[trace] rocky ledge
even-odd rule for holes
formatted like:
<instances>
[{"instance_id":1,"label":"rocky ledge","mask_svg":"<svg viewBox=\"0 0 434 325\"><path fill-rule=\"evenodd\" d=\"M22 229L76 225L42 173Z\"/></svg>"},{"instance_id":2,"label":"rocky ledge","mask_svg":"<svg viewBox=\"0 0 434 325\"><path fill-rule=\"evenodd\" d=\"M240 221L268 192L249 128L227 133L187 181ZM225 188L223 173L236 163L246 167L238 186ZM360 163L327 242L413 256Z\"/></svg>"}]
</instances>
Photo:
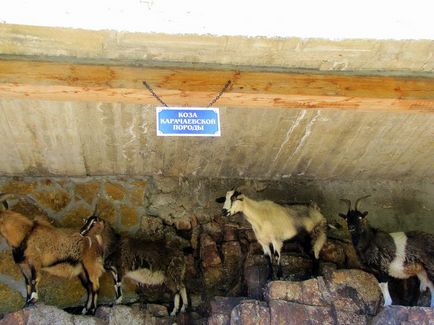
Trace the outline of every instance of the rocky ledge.
<instances>
[{"instance_id":1,"label":"rocky ledge","mask_svg":"<svg viewBox=\"0 0 434 325\"><path fill-rule=\"evenodd\" d=\"M181 314L176 317L169 317L167 307L162 305L152 304L143 305L137 304L130 306L120 305L112 307L100 306L94 316L84 316L71 314L58 308L40 303L33 307L2 315L0 324L81 324L142 324L163 325L167 324L250 325L292 325L314 324L329 325L411 325L434 325L434 308L394 306L382 308L383 300L377 281L373 275L359 270L331 270L323 276L299 282L291 281L273 281L266 284L263 294L264 300L257 300L245 297L215 297L211 300L209 317L205 318L196 313Z\"/></svg>"}]
</instances>

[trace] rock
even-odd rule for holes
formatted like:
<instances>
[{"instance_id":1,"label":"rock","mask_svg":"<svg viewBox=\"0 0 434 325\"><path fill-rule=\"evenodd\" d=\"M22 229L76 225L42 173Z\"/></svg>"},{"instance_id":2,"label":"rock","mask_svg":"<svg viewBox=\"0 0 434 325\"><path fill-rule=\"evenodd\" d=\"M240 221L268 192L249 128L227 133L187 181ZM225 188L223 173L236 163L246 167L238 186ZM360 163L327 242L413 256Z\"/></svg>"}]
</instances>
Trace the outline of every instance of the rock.
<instances>
[{"instance_id":1,"label":"rock","mask_svg":"<svg viewBox=\"0 0 434 325\"><path fill-rule=\"evenodd\" d=\"M231 318L230 325L270 325L270 311L266 303L254 300L244 300L232 310L231 314Z\"/></svg>"},{"instance_id":2,"label":"rock","mask_svg":"<svg viewBox=\"0 0 434 325\"><path fill-rule=\"evenodd\" d=\"M30 309L28 308L26 309L13 312L2 315L0 315L0 324L5 325L23 325L28 323Z\"/></svg>"},{"instance_id":3,"label":"rock","mask_svg":"<svg viewBox=\"0 0 434 325\"><path fill-rule=\"evenodd\" d=\"M416 307L394 306L387 306L382 309L372 320L371 325L399 325L403 324L408 325L412 324L413 325L429 325L434 324L434 309L427 307Z\"/></svg>"},{"instance_id":4,"label":"rock","mask_svg":"<svg viewBox=\"0 0 434 325\"><path fill-rule=\"evenodd\" d=\"M163 193L171 193L176 191L179 187L179 179L174 177L155 177L156 184L158 189L159 190Z\"/></svg>"},{"instance_id":5,"label":"rock","mask_svg":"<svg viewBox=\"0 0 434 325\"><path fill-rule=\"evenodd\" d=\"M96 205L97 204L99 216L112 224L114 224L116 220L116 211L111 201L99 197L98 196Z\"/></svg>"},{"instance_id":6,"label":"rock","mask_svg":"<svg viewBox=\"0 0 434 325\"><path fill-rule=\"evenodd\" d=\"M0 302L1 300L0 308L0 312L10 312L10 311L19 309L24 305L25 301L24 297L16 290L3 283L0 283ZM22 286L24 289L24 280L22 280Z\"/></svg>"},{"instance_id":7,"label":"rock","mask_svg":"<svg viewBox=\"0 0 434 325\"><path fill-rule=\"evenodd\" d=\"M334 271L338 269L337 268L336 264L332 263L322 262L320 262L319 269L319 274L321 275L325 275Z\"/></svg>"},{"instance_id":8,"label":"rock","mask_svg":"<svg viewBox=\"0 0 434 325\"><path fill-rule=\"evenodd\" d=\"M312 306L279 300L273 300L269 302L270 308L270 324L275 325L285 324L286 325L302 325L306 324L313 325L351 325L355 324L360 325L367 325L367 320L365 316L349 312L336 311L329 307Z\"/></svg>"},{"instance_id":9,"label":"rock","mask_svg":"<svg viewBox=\"0 0 434 325\"><path fill-rule=\"evenodd\" d=\"M227 277L235 277L239 278L240 272L242 268L243 258L239 242L233 241L231 242L224 242L221 247L223 258L223 267L226 273Z\"/></svg>"},{"instance_id":10,"label":"rock","mask_svg":"<svg viewBox=\"0 0 434 325\"><path fill-rule=\"evenodd\" d=\"M188 231L192 229L192 225L190 219L190 217L185 217L177 219L174 221L174 225L178 231Z\"/></svg>"},{"instance_id":11,"label":"rock","mask_svg":"<svg viewBox=\"0 0 434 325\"><path fill-rule=\"evenodd\" d=\"M228 223L223 225L223 241L229 242L230 241L237 241L238 239L238 228L236 224Z\"/></svg>"},{"instance_id":12,"label":"rock","mask_svg":"<svg viewBox=\"0 0 434 325\"><path fill-rule=\"evenodd\" d=\"M222 227L216 222L210 222L203 225L203 232L211 236L214 241L219 242L222 240L223 236L222 231Z\"/></svg>"},{"instance_id":13,"label":"rock","mask_svg":"<svg viewBox=\"0 0 434 325\"><path fill-rule=\"evenodd\" d=\"M305 324L320 325L334 325L334 322L331 309L326 307L315 307L279 300L273 300L269 302L270 308L270 324L277 325L283 324L288 325L301 325Z\"/></svg>"},{"instance_id":14,"label":"rock","mask_svg":"<svg viewBox=\"0 0 434 325\"><path fill-rule=\"evenodd\" d=\"M147 324L147 320L148 322L152 316L136 306L131 307L123 305L116 305L110 308L108 307L98 307L95 316L103 320L105 324L113 325L130 324Z\"/></svg>"},{"instance_id":15,"label":"rock","mask_svg":"<svg viewBox=\"0 0 434 325\"><path fill-rule=\"evenodd\" d=\"M359 314L375 315L382 301L382 296L377 282L374 276L368 273L358 270L341 270L333 271L328 277L320 277L300 282L276 281L270 282L266 287L265 299L270 302L274 300L283 300L300 304L323 307L327 306L335 308L337 310Z\"/></svg>"},{"instance_id":16,"label":"rock","mask_svg":"<svg viewBox=\"0 0 434 325\"><path fill-rule=\"evenodd\" d=\"M32 194L34 193L37 186L37 182L25 180L19 177L13 177L12 179L2 186L1 191L3 193L27 194Z\"/></svg>"},{"instance_id":17,"label":"rock","mask_svg":"<svg viewBox=\"0 0 434 325\"><path fill-rule=\"evenodd\" d=\"M14 261L12 256L12 252L10 248L7 248L7 250L0 252L0 274L6 275L11 277L15 280L23 283L23 289L24 287L24 278L21 272L19 267Z\"/></svg>"},{"instance_id":18,"label":"rock","mask_svg":"<svg viewBox=\"0 0 434 325\"><path fill-rule=\"evenodd\" d=\"M233 308L237 305L242 301L248 299L244 297L228 297L216 296L210 301L211 313L214 314L230 314Z\"/></svg>"},{"instance_id":19,"label":"rock","mask_svg":"<svg viewBox=\"0 0 434 325\"><path fill-rule=\"evenodd\" d=\"M216 288L220 288L222 283L223 280L224 282L224 275L223 270L221 265L219 265L214 267L208 268L203 271L203 279L205 286L207 289Z\"/></svg>"},{"instance_id":20,"label":"rock","mask_svg":"<svg viewBox=\"0 0 434 325\"><path fill-rule=\"evenodd\" d=\"M89 209L82 205L78 205L69 210L64 216L61 221L62 226L67 227L81 227L83 224L83 218L87 218L91 215L93 211L89 210Z\"/></svg>"},{"instance_id":21,"label":"rock","mask_svg":"<svg viewBox=\"0 0 434 325\"><path fill-rule=\"evenodd\" d=\"M92 182L81 183L77 183L75 186L75 194L89 204L92 204L93 201L100 189L100 183L91 181Z\"/></svg>"},{"instance_id":22,"label":"rock","mask_svg":"<svg viewBox=\"0 0 434 325\"><path fill-rule=\"evenodd\" d=\"M211 237L211 236L207 234L203 234L201 237L201 248L200 255L202 262L202 264L204 268L208 268L214 266L220 265L222 261L219 255L216 243Z\"/></svg>"},{"instance_id":23,"label":"rock","mask_svg":"<svg viewBox=\"0 0 434 325\"><path fill-rule=\"evenodd\" d=\"M120 201L124 199L125 195L125 189L122 185L113 183L111 182L107 182L104 186L107 196L113 200L117 200Z\"/></svg>"},{"instance_id":24,"label":"rock","mask_svg":"<svg viewBox=\"0 0 434 325\"><path fill-rule=\"evenodd\" d=\"M320 254L320 257L323 261L337 264L339 267L343 267L345 262L346 257L344 248L338 243L331 240L328 240L323 247Z\"/></svg>"},{"instance_id":25,"label":"rock","mask_svg":"<svg viewBox=\"0 0 434 325\"><path fill-rule=\"evenodd\" d=\"M120 222L122 226L128 229L138 224L139 218L138 220L138 215L136 209L127 205L121 205L120 208L121 215Z\"/></svg>"},{"instance_id":26,"label":"rock","mask_svg":"<svg viewBox=\"0 0 434 325\"><path fill-rule=\"evenodd\" d=\"M257 242L256 237L253 230L249 227L250 228L240 228L239 230L239 234L240 238L244 238L246 239L250 242Z\"/></svg>"},{"instance_id":27,"label":"rock","mask_svg":"<svg viewBox=\"0 0 434 325\"><path fill-rule=\"evenodd\" d=\"M54 188L48 188L50 190L37 192L34 194L36 199L41 206L52 210L56 212L60 211L64 208L70 203L71 199L69 193L62 189Z\"/></svg>"},{"instance_id":28,"label":"rock","mask_svg":"<svg viewBox=\"0 0 434 325\"><path fill-rule=\"evenodd\" d=\"M283 281L272 281L267 284L266 289L265 299L269 302L273 300L282 300L304 304L314 306L325 306L330 305L324 299L321 292L317 279L312 279L301 282Z\"/></svg>"},{"instance_id":29,"label":"rock","mask_svg":"<svg viewBox=\"0 0 434 325\"><path fill-rule=\"evenodd\" d=\"M152 315L157 317L161 317L168 316L168 312L167 307L162 305L156 304L147 304L146 306L146 310Z\"/></svg>"},{"instance_id":30,"label":"rock","mask_svg":"<svg viewBox=\"0 0 434 325\"><path fill-rule=\"evenodd\" d=\"M323 296L328 302L333 304L337 310L345 310L363 314L374 315L377 313L378 309L382 303L382 294L376 279L372 274L359 270L337 270L324 277L326 290L322 290Z\"/></svg>"},{"instance_id":31,"label":"rock","mask_svg":"<svg viewBox=\"0 0 434 325\"><path fill-rule=\"evenodd\" d=\"M4 315L0 322L1 324L14 325L20 325L24 324L29 325L50 324L67 325L102 325L106 323L104 321L95 317L70 314L54 306L46 305L42 303L38 303L32 307L28 307L16 312Z\"/></svg>"},{"instance_id":32,"label":"rock","mask_svg":"<svg viewBox=\"0 0 434 325\"><path fill-rule=\"evenodd\" d=\"M258 299L262 299L263 295L264 288L267 282L269 271L268 264L260 264L258 265L253 265L245 268L244 278L247 286L247 294L249 298Z\"/></svg>"},{"instance_id":33,"label":"rock","mask_svg":"<svg viewBox=\"0 0 434 325\"><path fill-rule=\"evenodd\" d=\"M141 224L141 231L144 233L145 237L161 240L165 237L164 232L164 226L162 221L160 218L152 216L144 216L140 219L142 219Z\"/></svg>"},{"instance_id":34,"label":"rock","mask_svg":"<svg viewBox=\"0 0 434 325\"><path fill-rule=\"evenodd\" d=\"M305 279L312 274L312 260L308 258L305 258L301 256L288 255L287 253L281 253L281 263L283 275L284 279L295 280L300 280Z\"/></svg>"},{"instance_id":35,"label":"rock","mask_svg":"<svg viewBox=\"0 0 434 325\"><path fill-rule=\"evenodd\" d=\"M247 299L243 297L221 297L217 296L212 299L210 303L211 309L211 316L208 320L208 325L230 325L231 312L234 307L238 305L241 301Z\"/></svg>"},{"instance_id":36,"label":"rock","mask_svg":"<svg viewBox=\"0 0 434 325\"><path fill-rule=\"evenodd\" d=\"M128 191L129 199L130 203L133 205L139 206L143 206L145 202L145 195L146 183L144 182L135 182L132 184L136 187L135 188Z\"/></svg>"},{"instance_id":37,"label":"rock","mask_svg":"<svg viewBox=\"0 0 434 325\"><path fill-rule=\"evenodd\" d=\"M59 277L43 272L41 275L41 280L38 287L39 301L51 305L55 305L62 308L72 306L82 306L86 297L86 291L81 284L77 276L70 279Z\"/></svg>"}]
</instances>

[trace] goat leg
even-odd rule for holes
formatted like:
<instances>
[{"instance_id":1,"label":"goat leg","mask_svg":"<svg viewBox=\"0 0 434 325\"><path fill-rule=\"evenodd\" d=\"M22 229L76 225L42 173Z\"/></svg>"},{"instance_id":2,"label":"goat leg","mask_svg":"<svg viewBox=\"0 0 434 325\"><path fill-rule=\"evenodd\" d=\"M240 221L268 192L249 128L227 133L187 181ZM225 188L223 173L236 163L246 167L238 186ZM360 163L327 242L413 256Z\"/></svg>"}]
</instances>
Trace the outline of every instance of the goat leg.
<instances>
[{"instance_id":1,"label":"goat leg","mask_svg":"<svg viewBox=\"0 0 434 325\"><path fill-rule=\"evenodd\" d=\"M88 307L90 306L91 292L90 282L85 272L81 272L78 276L81 282L82 286L86 289L87 293L87 297L85 305L82 310L81 314L85 315L86 314L88 313Z\"/></svg>"},{"instance_id":2,"label":"goat leg","mask_svg":"<svg viewBox=\"0 0 434 325\"><path fill-rule=\"evenodd\" d=\"M36 287L36 271L33 265L22 263L19 266L23 275L25 279L27 296L26 297L26 301L24 306L27 307L34 304L38 299L38 295Z\"/></svg>"},{"instance_id":3,"label":"goat leg","mask_svg":"<svg viewBox=\"0 0 434 325\"><path fill-rule=\"evenodd\" d=\"M121 283L122 281L122 277L120 273L118 271L116 267L112 266L111 265L108 269L110 272L112 276L113 282L114 280L114 286L115 290L116 298L115 304L120 304L122 301L122 287Z\"/></svg>"}]
</instances>

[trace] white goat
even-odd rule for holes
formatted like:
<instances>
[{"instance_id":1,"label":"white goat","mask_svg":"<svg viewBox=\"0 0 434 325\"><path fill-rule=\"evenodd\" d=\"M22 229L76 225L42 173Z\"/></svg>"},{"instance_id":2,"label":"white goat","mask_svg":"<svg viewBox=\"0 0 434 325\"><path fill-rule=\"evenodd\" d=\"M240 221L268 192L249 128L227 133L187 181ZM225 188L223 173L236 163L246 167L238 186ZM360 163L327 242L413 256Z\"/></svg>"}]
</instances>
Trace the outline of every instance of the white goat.
<instances>
[{"instance_id":1,"label":"white goat","mask_svg":"<svg viewBox=\"0 0 434 325\"><path fill-rule=\"evenodd\" d=\"M256 201L235 190L227 191L226 197L217 198L215 202L224 203L222 212L225 217L241 212L243 213L247 221L251 224L257 240L262 247L265 255L269 257L270 266L272 267L272 252L270 248L271 243L273 252L277 256L278 276L281 271L280 259L283 242L290 239L303 232L307 232L310 235L314 256L317 262L321 250L327 239L326 235L327 223L316 204L306 205L299 204L291 205L281 205L268 200Z\"/></svg>"}]
</instances>

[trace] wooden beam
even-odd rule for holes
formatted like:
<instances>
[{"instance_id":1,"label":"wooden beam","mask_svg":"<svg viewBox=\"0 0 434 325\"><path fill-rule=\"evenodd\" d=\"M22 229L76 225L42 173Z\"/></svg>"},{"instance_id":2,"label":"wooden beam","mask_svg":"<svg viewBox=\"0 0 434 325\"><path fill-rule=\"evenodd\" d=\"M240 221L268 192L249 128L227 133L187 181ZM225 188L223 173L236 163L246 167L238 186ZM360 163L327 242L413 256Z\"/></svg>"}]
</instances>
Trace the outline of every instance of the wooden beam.
<instances>
[{"instance_id":1,"label":"wooden beam","mask_svg":"<svg viewBox=\"0 0 434 325\"><path fill-rule=\"evenodd\" d=\"M385 111L434 112L434 78L418 77L363 76L331 74L255 72L245 71L180 69L106 65L76 64L71 63L13 60L2 59L0 63L0 98L25 98L67 101L93 101L137 103L159 105L157 101L142 84L145 79L169 106L206 106L218 93L228 80L232 81L231 87L225 92L216 105L238 108L250 108L261 107L265 108L310 109L345 109L369 111Z\"/></svg>"}]
</instances>

